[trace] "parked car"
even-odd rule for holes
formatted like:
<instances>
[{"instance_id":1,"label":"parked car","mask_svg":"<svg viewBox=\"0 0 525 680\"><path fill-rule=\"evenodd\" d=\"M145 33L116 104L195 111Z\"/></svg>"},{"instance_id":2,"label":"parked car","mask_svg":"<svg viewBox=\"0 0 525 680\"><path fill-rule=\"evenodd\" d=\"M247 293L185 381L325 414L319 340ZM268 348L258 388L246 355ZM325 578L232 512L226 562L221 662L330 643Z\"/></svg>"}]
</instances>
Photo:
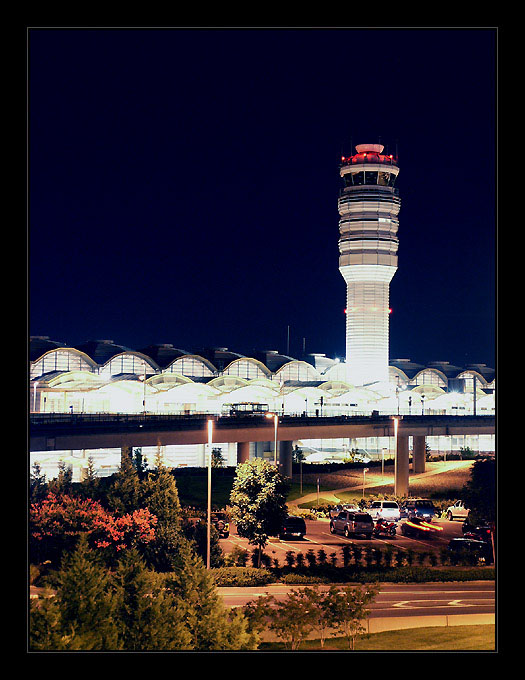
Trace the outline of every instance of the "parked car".
<instances>
[{"instance_id":1,"label":"parked car","mask_svg":"<svg viewBox=\"0 0 525 680\"><path fill-rule=\"evenodd\" d=\"M347 538L351 535L364 535L367 539L371 538L374 527L374 523L371 515L366 512L358 511L353 511L343 510L335 517L330 520L330 533L334 534L339 532L344 534Z\"/></svg>"},{"instance_id":2,"label":"parked car","mask_svg":"<svg viewBox=\"0 0 525 680\"><path fill-rule=\"evenodd\" d=\"M400 510L401 517L407 518L412 519L410 518L420 517L430 519L438 514L438 512L431 500L427 499L408 499L402 503Z\"/></svg>"},{"instance_id":3,"label":"parked car","mask_svg":"<svg viewBox=\"0 0 525 680\"><path fill-rule=\"evenodd\" d=\"M285 520L281 529L279 533L279 538L282 539L288 537L295 537L301 539L303 539L306 533L306 525L305 521L302 517L292 516L288 516Z\"/></svg>"},{"instance_id":4,"label":"parked car","mask_svg":"<svg viewBox=\"0 0 525 680\"><path fill-rule=\"evenodd\" d=\"M372 460L370 456L366 450L362 449L356 449L355 453L353 457L353 462L358 462L366 464L370 462Z\"/></svg>"},{"instance_id":5,"label":"parked car","mask_svg":"<svg viewBox=\"0 0 525 680\"><path fill-rule=\"evenodd\" d=\"M212 525L216 528L220 538L228 538L230 531L229 523L229 519L226 513L220 512L215 512L217 513L212 513L211 518Z\"/></svg>"},{"instance_id":6,"label":"parked car","mask_svg":"<svg viewBox=\"0 0 525 680\"><path fill-rule=\"evenodd\" d=\"M334 518L338 516L340 512L345 510L350 511L355 511L359 512L360 510L359 506L352 504L339 504L329 509L329 514L330 518Z\"/></svg>"},{"instance_id":7,"label":"parked car","mask_svg":"<svg viewBox=\"0 0 525 680\"><path fill-rule=\"evenodd\" d=\"M461 518L463 519L467 518L469 511L462 500L457 500L454 504L448 507L446 513L447 519L451 521L457 518Z\"/></svg>"},{"instance_id":8,"label":"parked car","mask_svg":"<svg viewBox=\"0 0 525 680\"><path fill-rule=\"evenodd\" d=\"M463 522L462 531L465 537L472 537L485 542L491 542L491 526L487 523L477 525L475 524L471 524L468 519Z\"/></svg>"},{"instance_id":9,"label":"parked car","mask_svg":"<svg viewBox=\"0 0 525 680\"><path fill-rule=\"evenodd\" d=\"M401 533L405 536L415 538L423 538L427 539L434 536L438 532L442 531L442 527L434 524L422 517L416 517L409 519L401 524Z\"/></svg>"},{"instance_id":10,"label":"parked car","mask_svg":"<svg viewBox=\"0 0 525 680\"><path fill-rule=\"evenodd\" d=\"M493 563L493 556L492 547L487 542L470 538L455 538L450 541L447 547L448 551L457 555L477 555L478 559L479 559L487 564Z\"/></svg>"},{"instance_id":11,"label":"parked car","mask_svg":"<svg viewBox=\"0 0 525 680\"><path fill-rule=\"evenodd\" d=\"M400 519L400 511L398 503L394 501L387 501L384 500L380 501L373 501L367 511L375 520L382 518L396 521Z\"/></svg>"}]
</instances>

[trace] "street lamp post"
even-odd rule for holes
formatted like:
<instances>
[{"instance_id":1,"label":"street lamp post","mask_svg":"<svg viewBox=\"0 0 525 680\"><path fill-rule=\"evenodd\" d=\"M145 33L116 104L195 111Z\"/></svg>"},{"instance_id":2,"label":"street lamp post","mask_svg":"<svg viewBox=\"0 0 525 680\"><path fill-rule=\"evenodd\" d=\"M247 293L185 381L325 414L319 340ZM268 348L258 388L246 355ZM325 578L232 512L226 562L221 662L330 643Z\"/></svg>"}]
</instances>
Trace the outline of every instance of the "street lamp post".
<instances>
[{"instance_id":1,"label":"street lamp post","mask_svg":"<svg viewBox=\"0 0 525 680\"><path fill-rule=\"evenodd\" d=\"M394 444L395 448L394 467L394 496L398 497L397 496L397 460L398 446L397 442L398 428L398 418L394 418L394 440L395 440Z\"/></svg>"},{"instance_id":2,"label":"street lamp post","mask_svg":"<svg viewBox=\"0 0 525 680\"><path fill-rule=\"evenodd\" d=\"M365 489L365 485L366 471L367 473L369 469L367 468L363 468L363 482L362 497L364 498Z\"/></svg>"},{"instance_id":3,"label":"street lamp post","mask_svg":"<svg viewBox=\"0 0 525 680\"><path fill-rule=\"evenodd\" d=\"M424 415L424 406L425 396L423 393L421 397L422 409L422 415Z\"/></svg>"},{"instance_id":4,"label":"street lamp post","mask_svg":"<svg viewBox=\"0 0 525 680\"><path fill-rule=\"evenodd\" d=\"M265 416L270 419L273 415L274 423L274 464L277 465L277 439L278 421L278 417L277 413L272 414L270 413Z\"/></svg>"},{"instance_id":5,"label":"street lamp post","mask_svg":"<svg viewBox=\"0 0 525 680\"><path fill-rule=\"evenodd\" d=\"M145 386L146 378L146 368L144 364L144 371L143 375L138 378L142 381L143 385L143 404L142 402L143 408L143 415L147 414L146 413L146 384Z\"/></svg>"},{"instance_id":6,"label":"street lamp post","mask_svg":"<svg viewBox=\"0 0 525 680\"><path fill-rule=\"evenodd\" d=\"M37 413L36 412L36 401L37 391L38 381L35 381L34 385L33 400L33 412Z\"/></svg>"},{"instance_id":7,"label":"street lamp post","mask_svg":"<svg viewBox=\"0 0 525 680\"><path fill-rule=\"evenodd\" d=\"M208 422L208 487L207 510L207 549L206 568L210 570L211 560L210 558L211 554L211 479L212 457L213 424L213 420L209 419Z\"/></svg>"}]
</instances>

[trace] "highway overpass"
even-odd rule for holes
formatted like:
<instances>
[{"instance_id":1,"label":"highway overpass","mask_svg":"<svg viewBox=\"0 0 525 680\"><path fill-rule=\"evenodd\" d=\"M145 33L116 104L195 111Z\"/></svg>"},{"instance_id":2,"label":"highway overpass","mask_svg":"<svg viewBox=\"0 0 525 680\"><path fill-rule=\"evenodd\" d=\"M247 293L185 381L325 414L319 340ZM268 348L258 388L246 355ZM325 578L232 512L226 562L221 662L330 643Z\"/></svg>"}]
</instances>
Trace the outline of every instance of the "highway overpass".
<instances>
[{"instance_id":1,"label":"highway overpass","mask_svg":"<svg viewBox=\"0 0 525 680\"><path fill-rule=\"evenodd\" d=\"M375 413L371 415L347 416L279 416L277 430L274 426L274 420L263 415L231 416L220 416L205 414L182 415L126 414L30 414L30 452L41 451L85 450L107 448L120 448L193 444L206 444L208 440L208 421L213 419L213 443L238 443L238 462L245 462L249 455L249 442L279 440L279 463L283 472L291 477L292 442L301 439L325 439L379 437L396 437L396 495L406 495L408 491L409 459L408 438L413 436L413 470L422 473L425 469L425 442L427 436L450 435L495 434L495 416L413 415L405 416L380 415Z\"/></svg>"}]
</instances>

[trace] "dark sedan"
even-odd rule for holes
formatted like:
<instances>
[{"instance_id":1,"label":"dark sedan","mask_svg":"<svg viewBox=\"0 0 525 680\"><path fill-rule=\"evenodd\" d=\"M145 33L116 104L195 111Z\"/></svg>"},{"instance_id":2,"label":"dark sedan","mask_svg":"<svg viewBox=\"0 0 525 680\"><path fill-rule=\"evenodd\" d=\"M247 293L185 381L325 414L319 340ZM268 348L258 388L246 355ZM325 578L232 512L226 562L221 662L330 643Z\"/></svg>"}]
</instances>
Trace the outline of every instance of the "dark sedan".
<instances>
[{"instance_id":1,"label":"dark sedan","mask_svg":"<svg viewBox=\"0 0 525 680\"><path fill-rule=\"evenodd\" d=\"M446 549L452 554L459 558L464 558L468 560L472 560L484 562L486 564L491 564L493 561L493 555L491 546L487 542L470 538L462 538L452 539Z\"/></svg>"},{"instance_id":2,"label":"dark sedan","mask_svg":"<svg viewBox=\"0 0 525 680\"><path fill-rule=\"evenodd\" d=\"M306 532L306 524L304 519L300 517L292 516L288 516L285 520L281 529L279 533L279 538L282 539L288 537L292 537L300 539L303 539Z\"/></svg>"},{"instance_id":3,"label":"dark sedan","mask_svg":"<svg viewBox=\"0 0 525 680\"><path fill-rule=\"evenodd\" d=\"M443 530L443 527L431 523L431 522L419 517L415 517L406 521L401 524L401 532L404 536L416 538L430 538Z\"/></svg>"}]
</instances>

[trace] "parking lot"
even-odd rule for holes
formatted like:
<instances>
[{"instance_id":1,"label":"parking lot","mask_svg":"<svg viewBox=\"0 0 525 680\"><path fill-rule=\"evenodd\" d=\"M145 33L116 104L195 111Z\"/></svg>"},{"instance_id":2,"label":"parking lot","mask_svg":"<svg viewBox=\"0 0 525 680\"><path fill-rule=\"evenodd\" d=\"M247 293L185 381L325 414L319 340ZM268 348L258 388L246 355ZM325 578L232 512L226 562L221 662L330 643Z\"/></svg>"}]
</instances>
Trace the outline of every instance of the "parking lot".
<instances>
[{"instance_id":1,"label":"parking lot","mask_svg":"<svg viewBox=\"0 0 525 680\"><path fill-rule=\"evenodd\" d=\"M341 560L340 550L345 544L352 543L366 547L381 548L385 549L388 545L403 550L426 551L439 551L447 546L450 540L462 536L462 521L433 520L434 524L444 529L440 532L427 539L411 538L403 536L400 529L403 519L398 524L396 536L375 538L369 540L359 536L348 538L340 534L332 535L329 530L329 521L326 517L315 520L306 520L307 535L302 540L282 540L276 537L271 538L264 551L273 558L277 558L280 564L284 564L284 558L287 551L300 552L304 553L311 548L316 552L323 548L328 556L336 551L339 561ZM230 537L219 541L226 554L232 551L235 545L250 551L254 549L249 545L247 540L237 535L235 525L230 524Z\"/></svg>"}]
</instances>

